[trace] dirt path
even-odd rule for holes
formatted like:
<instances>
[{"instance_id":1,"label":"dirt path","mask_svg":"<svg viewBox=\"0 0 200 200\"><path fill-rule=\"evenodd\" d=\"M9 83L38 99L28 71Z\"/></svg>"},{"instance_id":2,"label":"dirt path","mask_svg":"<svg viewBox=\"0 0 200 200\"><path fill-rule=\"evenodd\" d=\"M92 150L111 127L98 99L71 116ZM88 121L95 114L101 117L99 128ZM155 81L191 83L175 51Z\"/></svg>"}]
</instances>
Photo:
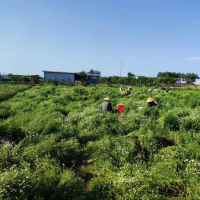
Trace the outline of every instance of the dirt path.
<instances>
[{"instance_id":1,"label":"dirt path","mask_svg":"<svg viewBox=\"0 0 200 200\"><path fill-rule=\"evenodd\" d=\"M83 165L79 163L76 163L74 167L73 168L74 171L76 175L82 178L83 178L84 182L84 190L87 192L91 191L89 189L89 183L91 180L93 176L91 176L93 175L89 173L85 175L84 173L83 175L82 167ZM89 167L93 162L93 159L89 159L88 161L87 159L87 165L86 163L85 167Z\"/></svg>"}]
</instances>

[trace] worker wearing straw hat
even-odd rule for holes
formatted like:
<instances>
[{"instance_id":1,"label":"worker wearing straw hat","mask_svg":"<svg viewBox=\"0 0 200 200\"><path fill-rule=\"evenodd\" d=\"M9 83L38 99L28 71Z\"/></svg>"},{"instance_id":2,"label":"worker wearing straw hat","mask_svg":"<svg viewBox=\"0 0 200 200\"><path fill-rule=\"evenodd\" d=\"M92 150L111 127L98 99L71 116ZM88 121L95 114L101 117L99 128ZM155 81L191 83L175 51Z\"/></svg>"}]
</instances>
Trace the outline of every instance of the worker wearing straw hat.
<instances>
[{"instance_id":1,"label":"worker wearing straw hat","mask_svg":"<svg viewBox=\"0 0 200 200\"><path fill-rule=\"evenodd\" d=\"M103 112L107 112L107 111L111 112L112 110L112 106L110 102L111 102L111 99L109 97L105 97L107 98L104 98L105 102L103 102L102 107Z\"/></svg>"},{"instance_id":2,"label":"worker wearing straw hat","mask_svg":"<svg viewBox=\"0 0 200 200\"><path fill-rule=\"evenodd\" d=\"M153 108L157 107L157 104L155 103L153 98L151 97L149 97L146 102L148 103L149 107Z\"/></svg>"},{"instance_id":3,"label":"worker wearing straw hat","mask_svg":"<svg viewBox=\"0 0 200 200\"><path fill-rule=\"evenodd\" d=\"M125 93L126 96L130 94L131 89L128 88Z\"/></svg>"}]
</instances>

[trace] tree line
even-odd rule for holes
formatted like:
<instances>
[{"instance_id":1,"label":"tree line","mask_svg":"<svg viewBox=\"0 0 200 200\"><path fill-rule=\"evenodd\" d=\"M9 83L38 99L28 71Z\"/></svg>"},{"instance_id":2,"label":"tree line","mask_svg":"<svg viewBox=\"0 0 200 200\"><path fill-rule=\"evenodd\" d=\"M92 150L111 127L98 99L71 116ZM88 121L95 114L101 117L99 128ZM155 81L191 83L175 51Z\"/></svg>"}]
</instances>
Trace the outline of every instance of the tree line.
<instances>
[{"instance_id":1,"label":"tree line","mask_svg":"<svg viewBox=\"0 0 200 200\"><path fill-rule=\"evenodd\" d=\"M8 79L15 82L26 83L32 83L36 84L40 83L43 79L38 75L22 76L24 75L14 75L10 73L10 74L7 75ZM0 77L2 76L3 78L3 75L0 75Z\"/></svg>"},{"instance_id":2,"label":"tree line","mask_svg":"<svg viewBox=\"0 0 200 200\"><path fill-rule=\"evenodd\" d=\"M173 77L168 77L170 76L158 78L150 78L143 76L138 77L136 78L134 74L130 72L128 72L127 75L129 77L103 77L99 78L99 83L110 84L120 84L137 85L144 85L151 86L164 83L165 84L172 84L176 82L176 79ZM87 76L85 71L83 71L76 73L80 76L76 79L78 80L79 79L82 83L83 84L88 85L86 84L87 80ZM87 73L99 72L99 74L102 72L95 70L91 70Z\"/></svg>"},{"instance_id":3,"label":"tree line","mask_svg":"<svg viewBox=\"0 0 200 200\"><path fill-rule=\"evenodd\" d=\"M121 84L136 85L140 84L148 86L151 86L164 83L165 84L172 84L176 82L176 79L171 77L154 78L150 78L143 76L141 76L137 78L130 76L128 77L101 77L99 80L100 83L104 83L108 84L112 83L113 84Z\"/></svg>"},{"instance_id":4,"label":"tree line","mask_svg":"<svg viewBox=\"0 0 200 200\"><path fill-rule=\"evenodd\" d=\"M100 71L91 69L89 72L86 73L95 74L101 74L101 72Z\"/></svg>"},{"instance_id":5,"label":"tree line","mask_svg":"<svg viewBox=\"0 0 200 200\"><path fill-rule=\"evenodd\" d=\"M198 77L198 75L194 73L185 73L187 74L183 73L169 72L159 72L157 75L157 77L165 77L178 78L193 79L199 78Z\"/></svg>"}]
</instances>

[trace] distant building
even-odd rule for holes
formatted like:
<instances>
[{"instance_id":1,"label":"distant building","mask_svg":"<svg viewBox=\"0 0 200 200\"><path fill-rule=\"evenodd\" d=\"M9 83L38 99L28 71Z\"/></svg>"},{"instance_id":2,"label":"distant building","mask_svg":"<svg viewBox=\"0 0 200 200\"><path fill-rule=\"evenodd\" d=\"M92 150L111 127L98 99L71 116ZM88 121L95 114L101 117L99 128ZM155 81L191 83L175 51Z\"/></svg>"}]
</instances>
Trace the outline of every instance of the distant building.
<instances>
[{"instance_id":1,"label":"distant building","mask_svg":"<svg viewBox=\"0 0 200 200\"><path fill-rule=\"evenodd\" d=\"M10 81L12 80L8 78L8 75L3 74L2 76L1 74L0 81Z\"/></svg>"},{"instance_id":2,"label":"distant building","mask_svg":"<svg viewBox=\"0 0 200 200\"><path fill-rule=\"evenodd\" d=\"M196 79L186 79L187 83L193 83L195 80Z\"/></svg>"},{"instance_id":3,"label":"distant building","mask_svg":"<svg viewBox=\"0 0 200 200\"><path fill-rule=\"evenodd\" d=\"M88 78L88 85L93 84L98 84L99 82L100 74L94 74L86 73L86 74Z\"/></svg>"},{"instance_id":4,"label":"distant building","mask_svg":"<svg viewBox=\"0 0 200 200\"><path fill-rule=\"evenodd\" d=\"M68 83L70 84L75 85L75 77L76 73L67 72L63 72L49 71L43 71L44 73L44 82L55 82L64 83L62 84Z\"/></svg>"},{"instance_id":5,"label":"distant building","mask_svg":"<svg viewBox=\"0 0 200 200\"><path fill-rule=\"evenodd\" d=\"M200 78L198 78L194 80L196 81L192 83L196 84L194 85L200 85Z\"/></svg>"},{"instance_id":6,"label":"distant building","mask_svg":"<svg viewBox=\"0 0 200 200\"><path fill-rule=\"evenodd\" d=\"M182 78L175 78L176 82L174 83L178 84L187 83L187 80Z\"/></svg>"}]
</instances>

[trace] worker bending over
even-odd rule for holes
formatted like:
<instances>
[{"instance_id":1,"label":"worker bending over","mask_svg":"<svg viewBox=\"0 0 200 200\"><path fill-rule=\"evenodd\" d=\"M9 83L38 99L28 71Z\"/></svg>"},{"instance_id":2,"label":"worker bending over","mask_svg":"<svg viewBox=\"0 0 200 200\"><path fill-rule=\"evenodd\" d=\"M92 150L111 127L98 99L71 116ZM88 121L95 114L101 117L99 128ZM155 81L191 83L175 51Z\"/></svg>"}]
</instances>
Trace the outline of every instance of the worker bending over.
<instances>
[{"instance_id":1,"label":"worker bending over","mask_svg":"<svg viewBox=\"0 0 200 200\"><path fill-rule=\"evenodd\" d=\"M132 88L131 87L128 88L131 92Z\"/></svg>"},{"instance_id":2,"label":"worker bending over","mask_svg":"<svg viewBox=\"0 0 200 200\"><path fill-rule=\"evenodd\" d=\"M149 92L152 92L153 90L153 88L151 88L150 87Z\"/></svg>"},{"instance_id":3,"label":"worker bending over","mask_svg":"<svg viewBox=\"0 0 200 200\"><path fill-rule=\"evenodd\" d=\"M132 93L130 93L131 89L127 89L125 93L126 96L130 94Z\"/></svg>"},{"instance_id":4,"label":"worker bending over","mask_svg":"<svg viewBox=\"0 0 200 200\"><path fill-rule=\"evenodd\" d=\"M166 93L173 88L171 87L169 88L164 92Z\"/></svg>"},{"instance_id":5,"label":"worker bending over","mask_svg":"<svg viewBox=\"0 0 200 200\"><path fill-rule=\"evenodd\" d=\"M153 98L151 97L149 97L146 102L147 102L149 107L154 108L158 107L157 106L157 104L155 103Z\"/></svg>"},{"instance_id":6,"label":"worker bending over","mask_svg":"<svg viewBox=\"0 0 200 200\"><path fill-rule=\"evenodd\" d=\"M104 98L105 102L103 102L102 107L102 111L105 112L109 112L107 111L111 112L112 110L112 106L110 102L111 102L111 99L109 97L105 97L107 98Z\"/></svg>"},{"instance_id":7,"label":"worker bending over","mask_svg":"<svg viewBox=\"0 0 200 200\"><path fill-rule=\"evenodd\" d=\"M120 91L123 91L123 89L124 88L120 87Z\"/></svg>"}]
</instances>

